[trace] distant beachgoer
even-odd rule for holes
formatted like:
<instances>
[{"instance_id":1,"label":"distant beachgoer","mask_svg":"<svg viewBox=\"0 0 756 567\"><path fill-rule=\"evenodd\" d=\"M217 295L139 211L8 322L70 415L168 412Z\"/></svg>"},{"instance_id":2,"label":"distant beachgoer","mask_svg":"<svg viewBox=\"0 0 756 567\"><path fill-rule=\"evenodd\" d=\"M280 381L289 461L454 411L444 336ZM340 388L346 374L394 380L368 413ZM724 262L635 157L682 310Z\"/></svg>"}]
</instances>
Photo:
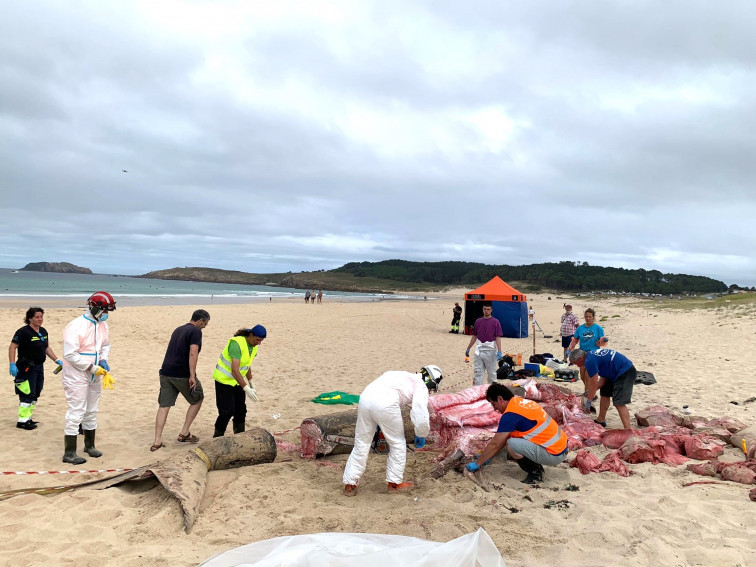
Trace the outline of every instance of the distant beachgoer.
<instances>
[{"instance_id":1,"label":"distant beachgoer","mask_svg":"<svg viewBox=\"0 0 756 567\"><path fill-rule=\"evenodd\" d=\"M579 342L579 348L586 352L593 352L604 345L609 341L604 336L604 331L602 327L595 323L595 312L591 307L584 312L585 324L580 325L576 330L566 353L567 357L573 349ZM584 367L580 367L580 376L587 390L590 385L589 377Z\"/></svg>"},{"instance_id":2,"label":"distant beachgoer","mask_svg":"<svg viewBox=\"0 0 756 567\"><path fill-rule=\"evenodd\" d=\"M314 304L316 303L316 299L317 295L314 289L311 292L311 303Z\"/></svg>"},{"instance_id":3,"label":"distant beachgoer","mask_svg":"<svg viewBox=\"0 0 756 567\"><path fill-rule=\"evenodd\" d=\"M107 320L110 312L116 310L116 302L108 292L99 291L91 295L87 301L88 308L86 312L69 323L65 328L63 334L63 361L62 381L68 406L65 421L64 434L65 448L63 462L78 465L87 461L76 454L77 437L81 424L84 436L84 451L94 458L102 456L101 452L95 448L95 436L99 401L103 386L104 377L108 375L110 368L107 361L111 347Z\"/></svg>"},{"instance_id":4,"label":"distant beachgoer","mask_svg":"<svg viewBox=\"0 0 756 567\"><path fill-rule=\"evenodd\" d=\"M560 328L561 340L564 353L564 360L567 360L568 350L575 332L579 324L579 321L577 317L572 311L572 306L569 304L564 304L565 313L561 317L561 323Z\"/></svg>"},{"instance_id":5,"label":"distant beachgoer","mask_svg":"<svg viewBox=\"0 0 756 567\"><path fill-rule=\"evenodd\" d=\"M534 319L534 310L531 306L528 311L529 315L529 319L531 320L531 323Z\"/></svg>"},{"instance_id":6,"label":"distant beachgoer","mask_svg":"<svg viewBox=\"0 0 756 567\"><path fill-rule=\"evenodd\" d=\"M451 330L448 332L458 334L459 332L459 326L463 310L462 309L458 302L455 302L455 306L453 308L453 318L451 324Z\"/></svg>"},{"instance_id":7,"label":"distant beachgoer","mask_svg":"<svg viewBox=\"0 0 756 567\"><path fill-rule=\"evenodd\" d=\"M175 329L171 336L159 374L160 388L158 398L159 406L155 423L155 440L150 449L153 452L163 447L162 436L170 408L174 406L180 392L190 405L186 413L185 421L178 435L178 442L196 443L200 439L190 433L190 428L202 405L204 398L203 388L196 374L197 361L202 345L202 330L209 324L210 316L206 310L200 309L193 312L190 322Z\"/></svg>"},{"instance_id":8,"label":"distant beachgoer","mask_svg":"<svg viewBox=\"0 0 756 567\"><path fill-rule=\"evenodd\" d=\"M266 328L258 324L251 328L239 329L228 342L218 360L213 376L215 383L216 405L219 412L215 424L213 437L219 437L224 435L229 421L233 420L233 433L240 433L245 431L245 420L247 411L245 395L252 401L258 401L255 386L252 380L251 364L257 354L258 348L267 335Z\"/></svg>"},{"instance_id":9,"label":"distant beachgoer","mask_svg":"<svg viewBox=\"0 0 756 567\"><path fill-rule=\"evenodd\" d=\"M311 293L308 289L305 294L305 302L309 304Z\"/></svg>"},{"instance_id":10,"label":"distant beachgoer","mask_svg":"<svg viewBox=\"0 0 756 567\"><path fill-rule=\"evenodd\" d=\"M321 289L320 291L319 289L317 297L317 301L318 303L322 303L323 294Z\"/></svg>"},{"instance_id":11,"label":"distant beachgoer","mask_svg":"<svg viewBox=\"0 0 756 567\"><path fill-rule=\"evenodd\" d=\"M502 357L500 338L503 334L500 321L492 316L492 304L488 302L483 305L483 317L478 318L474 324L473 333L464 356L469 359L471 346L475 345L474 370L474 380L473 385L482 385L484 374L487 373L488 382L493 383L496 379L497 363Z\"/></svg>"},{"instance_id":12,"label":"distant beachgoer","mask_svg":"<svg viewBox=\"0 0 756 567\"><path fill-rule=\"evenodd\" d=\"M24 320L26 325L15 332L9 347L9 373L14 378L15 392L19 397L18 419L16 424L17 428L28 430L36 429L38 425L32 418L33 411L44 386L44 363L47 357L54 361L60 366L62 362L55 354L49 344L48 334L46 328L42 327L44 311L41 307L30 307L26 312Z\"/></svg>"}]
</instances>

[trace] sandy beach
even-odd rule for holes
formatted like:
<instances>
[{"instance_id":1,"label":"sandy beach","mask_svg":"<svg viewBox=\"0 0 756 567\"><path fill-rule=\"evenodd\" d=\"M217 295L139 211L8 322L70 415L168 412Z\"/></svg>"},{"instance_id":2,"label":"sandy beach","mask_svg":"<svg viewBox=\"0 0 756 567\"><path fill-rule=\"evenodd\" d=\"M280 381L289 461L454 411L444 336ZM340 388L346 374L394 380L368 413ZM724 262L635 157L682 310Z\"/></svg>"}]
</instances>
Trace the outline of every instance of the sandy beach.
<instances>
[{"instance_id":1,"label":"sandy beach","mask_svg":"<svg viewBox=\"0 0 756 567\"><path fill-rule=\"evenodd\" d=\"M649 464L629 465L634 474L626 479L610 473L584 475L565 464L547 468L542 488L528 488L520 482L524 475L514 463L496 459L483 473L496 489L488 494L454 470L439 480L428 479L435 453L408 453L405 479L418 483L413 493L388 495L384 479L385 457L372 454L356 498L344 498L341 481L346 454L311 461L280 449L275 463L211 473L198 520L189 534L184 533L179 505L160 485L146 490L127 486L99 491L81 490L46 496L26 494L0 501L1 565L142 566L192 566L223 550L277 536L323 532L373 532L447 541L483 527L495 542L508 566L565 565L598 566L612 565L739 566L756 565L756 503L749 500L747 486L729 482L682 487L687 482L706 480L684 468ZM49 361L46 366L46 385L33 418L41 423L35 432L15 429L17 404L8 375L0 409L4 428L1 463L4 472L134 468L189 450L175 440L188 405L181 397L170 413L164 436L165 448L151 454L158 390L158 372L172 329L187 321L194 307L208 308L212 318L205 332L197 371L207 396L191 431L203 440L211 439L216 412L211 372L224 345L238 328L261 323L269 332L252 367L260 401L249 407L247 425L262 427L275 434L297 427L306 418L344 410L346 406L323 406L308 401L321 393L336 390L357 394L384 370L418 370L425 364L438 364L444 372L443 392L459 391L472 384L472 365L463 361L468 337L448 333L453 303L464 299L462 290L424 301L328 302L308 306L301 299L239 305L120 307L109 318L112 349L109 361L117 386L102 393L96 446L105 454L78 467L62 464L65 403L62 387ZM749 425L756 423L756 403L742 404L756 393L751 357L756 347L756 316L745 307L689 311L661 309L629 299L595 299L538 295L528 298L548 339L537 333L536 351L560 354L559 323L563 302L569 299L578 315L591 306L615 349L627 355L638 369L655 373L657 385L636 385L630 413L658 403L679 411L685 403L702 417L732 416ZM0 491L78 483L98 476L91 475L0 475ZM56 353L62 356L62 330L81 310L73 307L47 310L44 323ZM8 343L14 331L23 325L23 306L0 306L0 326ZM532 355L533 339L504 339L504 351ZM299 445L297 430L277 435L277 440ZM569 500L567 509L544 508L550 500ZM608 427L621 426L616 411L609 409ZM722 460L744 458L729 446ZM601 458L607 450L592 448ZM564 490L572 483L579 491Z\"/></svg>"}]
</instances>

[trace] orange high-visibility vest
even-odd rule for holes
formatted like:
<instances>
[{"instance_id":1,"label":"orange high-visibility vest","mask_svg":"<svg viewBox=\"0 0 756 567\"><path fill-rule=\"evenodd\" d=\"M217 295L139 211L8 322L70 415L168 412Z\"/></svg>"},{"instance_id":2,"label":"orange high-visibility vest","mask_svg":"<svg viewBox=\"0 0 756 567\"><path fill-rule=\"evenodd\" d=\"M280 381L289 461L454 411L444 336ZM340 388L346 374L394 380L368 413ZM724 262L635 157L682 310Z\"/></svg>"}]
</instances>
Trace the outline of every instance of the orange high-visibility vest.
<instances>
[{"instance_id":1,"label":"orange high-visibility vest","mask_svg":"<svg viewBox=\"0 0 756 567\"><path fill-rule=\"evenodd\" d=\"M526 432L514 431L510 433L510 437L523 438L543 447L551 454L558 455L567 448L567 436L558 425L543 409L537 402L514 396L508 403L505 413L514 413L536 422L535 426Z\"/></svg>"}]
</instances>

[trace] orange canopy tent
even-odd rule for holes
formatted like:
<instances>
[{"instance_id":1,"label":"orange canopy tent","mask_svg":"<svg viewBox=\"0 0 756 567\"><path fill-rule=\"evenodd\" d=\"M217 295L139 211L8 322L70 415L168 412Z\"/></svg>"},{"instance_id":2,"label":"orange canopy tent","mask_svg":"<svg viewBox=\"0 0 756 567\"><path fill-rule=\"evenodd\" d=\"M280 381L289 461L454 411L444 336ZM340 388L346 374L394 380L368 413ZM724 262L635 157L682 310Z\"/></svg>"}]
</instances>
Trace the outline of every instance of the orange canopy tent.
<instances>
[{"instance_id":1,"label":"orange canopy tent","mask_svg":"<svg viewBox=\"0 0 756 567\"><path fill-rule=\"evenodd\" d=\"M526 296L505 282L500 277L496 276L485 284L465 294L465 319L464 334L473 334L473 327L475 320L483 315L482 308L484 303L490 302L493 308L492 316L499 320L502 328L503 336L513 338L523 338L528 337L528 316Z\"/></svg>"}]
</instances>

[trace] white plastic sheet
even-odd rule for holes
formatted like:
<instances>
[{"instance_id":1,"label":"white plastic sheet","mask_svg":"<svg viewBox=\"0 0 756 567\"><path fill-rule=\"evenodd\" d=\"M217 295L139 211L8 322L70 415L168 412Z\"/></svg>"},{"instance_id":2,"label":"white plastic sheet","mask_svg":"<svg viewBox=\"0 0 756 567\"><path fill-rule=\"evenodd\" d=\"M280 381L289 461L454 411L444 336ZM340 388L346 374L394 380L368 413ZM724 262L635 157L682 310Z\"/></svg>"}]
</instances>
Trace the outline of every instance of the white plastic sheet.
<instances>
[{"instance_id":1,"label":"white plastic sheet","mask_svg":"<svg viewBox=\"0 0 756 567\"><path fill-rule=\"evenodd\" d=\"M345 533L324 533L279 537L242 546L216 555L203 562L200 567L353 567L357 565L361 567L505 567L505 563L490 536L480 527L476 532L465 535L445 543L429 541L411 537L392 535Z\"/></svg>"}]
</instances>

